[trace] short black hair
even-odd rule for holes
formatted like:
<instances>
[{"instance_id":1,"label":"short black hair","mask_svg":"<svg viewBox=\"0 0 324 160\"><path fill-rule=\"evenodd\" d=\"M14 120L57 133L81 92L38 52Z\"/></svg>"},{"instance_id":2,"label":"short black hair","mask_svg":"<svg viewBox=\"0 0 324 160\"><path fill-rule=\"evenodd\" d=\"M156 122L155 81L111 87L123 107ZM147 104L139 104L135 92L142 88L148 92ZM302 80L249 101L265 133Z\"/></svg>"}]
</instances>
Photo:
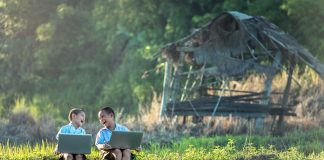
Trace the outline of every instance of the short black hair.
<instances>
[{"instance_id":1,"label":"short black hair","mask_svg":"<svg viewBox=\"0 0 324 160\"><path fill-rule=\"evenodd\" d=\"M79 108L74 108L70 110L68 117L69 121L72 121L72 114L78 115L79 113L84 112L84 110Z\"/></svg>"},{"instance_id":2,"label":"short black hair","mask_svg":"<svg viewBox=\"0 0 324 160\"><path fill-rule=\"evenodd\" d=\"M108 114L112 113L115 120L115 114L114 110L110 107L103 107L99 110L102 111L103 111L107 114Z\"/></svg>"}]
</instances>

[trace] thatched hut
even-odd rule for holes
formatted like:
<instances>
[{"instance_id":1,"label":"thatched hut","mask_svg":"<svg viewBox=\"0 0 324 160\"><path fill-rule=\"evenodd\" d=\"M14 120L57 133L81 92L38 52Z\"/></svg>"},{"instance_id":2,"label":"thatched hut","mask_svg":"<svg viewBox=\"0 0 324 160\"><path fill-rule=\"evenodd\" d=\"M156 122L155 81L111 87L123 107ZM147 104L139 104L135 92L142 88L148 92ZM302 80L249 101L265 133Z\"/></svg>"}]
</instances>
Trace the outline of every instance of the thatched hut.
<instances>
[{"instance_id":1,"label":"thatched hut","mask_svg":"<svg viewBox=\"0 0 324 160\"><path fill-rule=\"evenodd\" d=\"M259 16L251 16L233 11L222 13L207 24L197 29L187 36L181 39L171 43L162 48L162 52L166 59L162 102L161 111L161 115L165 114L170 116L175 115L211 116L220 115L236 115L252 117L263 117L267 115L279 116L279 124L285 115L294 115L289 103L289 93L291 86L293 70L296 64L302 62L314 69L321 77L324 77L324 65L314 58L310 52L304 48L292 37L264 18ZM266 76L262 92L255 92L228 90L221 87L228 81L241 78L250 74L261 74ZM286 84L286 86L283 90L281 101L276 103L269 101L272 94L271 89L272 81L275 74L279 73L285 71L289 74ZM224 96L223 92L235 92L235 96ZM219 91L216 94L206 94L207 90Z\"/></svg>"}]
</instances>

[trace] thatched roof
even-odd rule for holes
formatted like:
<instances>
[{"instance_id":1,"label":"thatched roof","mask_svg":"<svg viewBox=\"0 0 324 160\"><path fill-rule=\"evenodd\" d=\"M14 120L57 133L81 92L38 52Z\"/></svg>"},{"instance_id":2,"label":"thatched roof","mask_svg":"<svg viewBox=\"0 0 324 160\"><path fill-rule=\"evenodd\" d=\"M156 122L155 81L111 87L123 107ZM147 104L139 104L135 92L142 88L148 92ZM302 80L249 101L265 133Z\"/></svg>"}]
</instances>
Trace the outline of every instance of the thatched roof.
<instances>
[{"instance_id":1,"label":"thatched roof","mask_svg":"<svg viewBox=\"0 0 324 160\"><path fill-rule=\"evenodd\" d=\"M195 65L205 65L212 66L209 73L214 75L237 76L243 75L249 70L253 70L262 73L273 73L275 69L282 69L282 65L289 65L296 62L302 61L312 68L322 77L324 77L324 65L319 62L310 52L299 44L297 42L293 37L279 29L277 26L269 22L265 18L258 16L251 16L233 11L231 12L226 12L213 19L212 21L202 27L197 29L191 34L175 42L169 44L161 50L165 56L172 59L176 66L181 52L184 53L184 58L186 62ZM281 59L279 64L279 68L274 68L269 64L274 63L274 58L276 54L280 54Z\"/></svg>"}]
</instances>

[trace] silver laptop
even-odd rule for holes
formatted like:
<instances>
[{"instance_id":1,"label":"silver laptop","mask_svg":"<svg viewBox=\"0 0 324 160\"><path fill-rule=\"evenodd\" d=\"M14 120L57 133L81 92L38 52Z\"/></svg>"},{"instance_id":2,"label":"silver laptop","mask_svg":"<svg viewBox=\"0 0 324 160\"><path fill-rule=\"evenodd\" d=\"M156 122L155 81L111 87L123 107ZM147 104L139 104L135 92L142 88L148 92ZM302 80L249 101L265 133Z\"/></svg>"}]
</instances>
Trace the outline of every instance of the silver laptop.
<instances>
[{"instance_id":1,"label":"silver laptop","mask_svg":"<svg viewBox=\"0 0 324 160\"><path fill-rule=\"evenodd\" d=\"M79 135L73 134L59 134L58 141L58 149L57 147L58 152L63 153L82 154L90 154L91 152L91 143L92 135L90 134Z\"/></svg>"},{"instance_id":2,"label":"silver laptop","mask_svg":"<svg viewBox=\"0 0 324 160\"><path fill-rule=\"evenodd\" d=\"M112 133L111 138L109 143L112 148L125 149L135 149L139 148L142 140L143 134L143 132L125 131L112 131Z\"/></svg>"}]
</instances>

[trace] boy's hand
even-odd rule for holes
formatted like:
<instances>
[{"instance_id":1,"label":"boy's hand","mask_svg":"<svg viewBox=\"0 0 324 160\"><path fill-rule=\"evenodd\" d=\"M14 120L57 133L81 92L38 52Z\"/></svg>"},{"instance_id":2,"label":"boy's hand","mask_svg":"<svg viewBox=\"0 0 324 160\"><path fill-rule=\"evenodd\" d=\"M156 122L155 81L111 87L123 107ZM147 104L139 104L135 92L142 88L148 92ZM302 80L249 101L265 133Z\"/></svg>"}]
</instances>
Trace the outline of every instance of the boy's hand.
<instances>
[{"instance_id":1,"label":"boy's hand","mask_svg":"<svg viewBox=\"0 0 324 160\"><path fill-rule=\"evenodd\" d=\"M104 149L107 150L112 149L112 147L107 143L104 144Z\"/></svg>"}]
</instances>

